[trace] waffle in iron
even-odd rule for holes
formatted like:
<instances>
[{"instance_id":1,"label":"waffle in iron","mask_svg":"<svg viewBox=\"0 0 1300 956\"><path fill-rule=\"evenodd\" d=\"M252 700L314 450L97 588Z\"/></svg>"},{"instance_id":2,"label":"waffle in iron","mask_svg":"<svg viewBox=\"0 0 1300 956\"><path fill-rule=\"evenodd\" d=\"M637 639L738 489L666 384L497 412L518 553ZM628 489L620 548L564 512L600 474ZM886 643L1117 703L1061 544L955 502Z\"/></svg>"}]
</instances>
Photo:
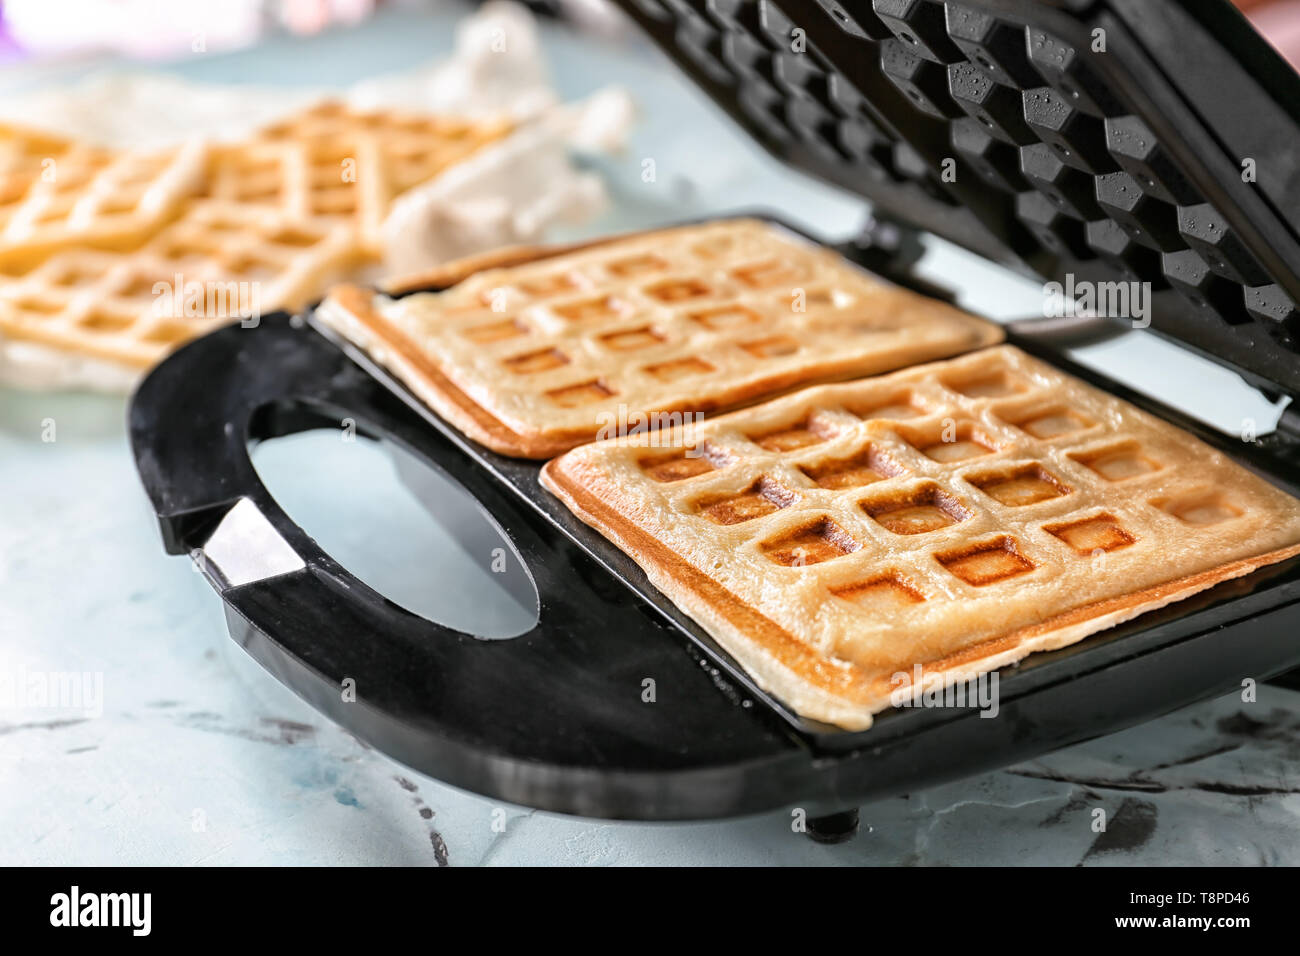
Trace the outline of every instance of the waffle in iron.
<instances>
[{"instance_id":1,"label":"waffle in iron","mask_svg":"<svg viewBox=\"0 0 1300 956\"><path fill-rule=\"evenodd\" d=\"M518 265L478 271L444 291L394 299L357 288L334 289L318 316L387 367L442 416L478 442L506 455L541 459L614 431L651 427L668 416L736 407L811 382L880 372L990 344L1001 338L999 328L934 300L876 280L828 250L757 220L740 219L639 234Z\"/></svg>"},{"instance_id":2,"label":"waffle in iron","mask_svg":"<svg viewBox=\"0 0 1300 956\"><path fill-rule=\"evenodd\" d=\"M869 380L812 388L673 433L635 436L585 445L545 465L543 485L637 561L660 590L693 617L765 688L805 716L859 730L913 685L919 664L924 683L954 684L1019 660L1034 651L1052 649L1300 552L1300 503L1186 433L1007 345Z\"/></svg>"}]
</instances>

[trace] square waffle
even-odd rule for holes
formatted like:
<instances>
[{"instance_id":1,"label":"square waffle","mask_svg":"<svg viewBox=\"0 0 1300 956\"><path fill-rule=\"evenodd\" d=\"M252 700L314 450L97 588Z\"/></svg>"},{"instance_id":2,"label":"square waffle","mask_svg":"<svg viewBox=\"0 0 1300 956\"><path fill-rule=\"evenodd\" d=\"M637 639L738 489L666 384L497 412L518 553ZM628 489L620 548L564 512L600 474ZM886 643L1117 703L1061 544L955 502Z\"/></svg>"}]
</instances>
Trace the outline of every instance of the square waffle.
<instances>
[{"instance_id":1,"label":"square waffle","mask_svg":"<svg viewBox=\"0 0 1300 956\"><path fill-rule=\"evenodd\" d=\"M1054 649L1300 551L1300 503L1186 433L1007 345L869 380L818 387L670 433L637 435L586 445L546 464L542 485L636 560L659 589L702 625L759 683L803 716L859 730L912 684L919 664L926 684L953 684L1017 661L1034 651Z\"/></svg>"},{"instance_id":2,"label":"square waffle","mask_svg":"<svg viewBox=\"0 0 1300 956\"><path fill-rule=\"evenodd\" d=\"M288 219L269 210L198 200L141 249L129 253L76 249L56 253L24 276L0 286L0 336L10 340L37 344L143 371L180 344L222 324L241 319L251 303L257 313L302 306L356 256L351 228L335 221Z\"/></svg>"},{"instance_id":3,"label":"square waffle","mask_svg":"<svg viewBox=\"0 0 1300 956\"><path fill-rule=\"evenodd\" d=\"M998 327L928 298L874 279L833 252L757 220L740 219L647 233L593 244L527 263L476 272L444 291L394 299L355 288L335 289L318 314L322 320L384 364L437 412L475 440L505 455L543 459L602 435L675 415L735 407L809 382L876 373L990 344L1002 337Z\"/></svg>"},{"instance_id":4,"label":"square waffle","mask_svg":"<svg viewBox=\"0 0 1300 956\"><path fill-rule=\"evenodd\" d=\"M185 199L199 188L208 156L206 147L197 142L159 152L117 151L63 139L52 135L7 128L0 129L0 272L22 272L55 251L75 246L105 249L127 249L139 244L177 213Z\"/></svg>"},{"instance_id":5,"label":"square waffle","mask_svg":"<svg viewBox=\"0 0 1300 956\"><path fill-rule=\"evenodd\" d=\"M221 324L246 317L230 303L255 300L258 312L300 308L323 292L328 283L380 252L380 230L395 197L509 131L505 122L476 122L388 111L355 112L335 103L322 103L266 129L250 141L207 148L192 145L156 155L118 152L15 128L0 128L0 272L0 339L34 345L136 371L145 370L177 346ZM203 308L194 311L154 293L178 286L202 286Z\"/></svg>"},{"instance_id":6,"label":"square waffle","mask_svg":"<svg viewBox=\"0 0 1300 956\"><path fill-rule=\"evenodd\" d=\"M262 130L253 140L216 149L205 197L275 207L291 218L346 217L356 228L363 251L375 257L383 253L382 227L394 200L404 192L435 177L483 147L505 136L512 127L508 121L472 120L389 110L358 111L328 100Z\"/></svg>"}]
</instances>

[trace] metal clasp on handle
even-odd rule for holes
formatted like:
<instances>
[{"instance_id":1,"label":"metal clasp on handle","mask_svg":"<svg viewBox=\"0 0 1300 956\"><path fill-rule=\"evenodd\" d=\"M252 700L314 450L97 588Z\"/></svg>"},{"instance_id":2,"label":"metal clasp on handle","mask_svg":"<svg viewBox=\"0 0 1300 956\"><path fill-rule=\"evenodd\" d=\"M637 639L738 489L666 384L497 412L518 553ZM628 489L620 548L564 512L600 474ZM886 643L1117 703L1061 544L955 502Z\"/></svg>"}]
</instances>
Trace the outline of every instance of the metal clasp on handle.
<instances>
[{"instance_id":1,"label":"metal clasp on handle","mask_svg":"<svg viewBox=\"0 0 1300 956\"><path fill-rule=\"evenodd\" d=\"M242 497L226 513L202 547L191 553L201 570L222 590L243 586L254 582L303 570L306 566L304 560L279 533L250 498Z\"/></svg>"}]
</instances>

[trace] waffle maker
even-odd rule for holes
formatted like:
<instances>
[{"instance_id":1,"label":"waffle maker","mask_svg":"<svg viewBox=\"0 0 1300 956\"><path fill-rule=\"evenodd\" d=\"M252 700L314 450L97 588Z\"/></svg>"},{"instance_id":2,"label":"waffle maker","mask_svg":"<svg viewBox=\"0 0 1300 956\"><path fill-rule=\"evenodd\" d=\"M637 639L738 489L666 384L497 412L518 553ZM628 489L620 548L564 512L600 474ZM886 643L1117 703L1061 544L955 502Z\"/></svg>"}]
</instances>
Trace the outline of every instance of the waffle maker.
<instances>
[{"instance_id":1,"label":"waffle maker","mask_svg":"<svg viewBox=\"0 0 1300 956\"><path fill-rule=\"evenodd\" d=\"M404 764L461 788L534 808L608 818L678 821L803 807L815 839L838 840L854 832L858 803L998 767L1119 729L1300 665L1300 559L1261 570L1058 651L1037 654L1001 674L998 720L964 709L911 709L882 713L871 730L855 733L801 719L761 690L700 628L653 588L634 563L538 487L538 463L503 458L459 435L365 357L327 335L307 314L266 316L256 328L225 327L177 351L146 379L133 398L129 425L135 458L169 553L192 555L222 599L231 636L272 674L332 720ZM1224 0L965 0L620 0L620 4L673 59L768 150L790 165L872 200L869 228L838 251L891 281L942 297L914 274L921 230L944 236L986 257L1047 279L1149 282L1155 331L1228 367L1273 398L1300 395L1300 80ZM516 640L484 641L404 611L351 575L288 518L253 471L248 444L345 420L393 449L417 487L429 467L468 491L510 544L511 577L536 584L539 623ZM1061 347L1112 325L1105 320L1013 322L1008 341L1193 433L1294 494L1300 494L1300 415L1288 408L1274 432L1249 442L1227 436L1061 357ZM641 700L646 677L656 681L656 702Z\"/></svg>"}]
</instances>

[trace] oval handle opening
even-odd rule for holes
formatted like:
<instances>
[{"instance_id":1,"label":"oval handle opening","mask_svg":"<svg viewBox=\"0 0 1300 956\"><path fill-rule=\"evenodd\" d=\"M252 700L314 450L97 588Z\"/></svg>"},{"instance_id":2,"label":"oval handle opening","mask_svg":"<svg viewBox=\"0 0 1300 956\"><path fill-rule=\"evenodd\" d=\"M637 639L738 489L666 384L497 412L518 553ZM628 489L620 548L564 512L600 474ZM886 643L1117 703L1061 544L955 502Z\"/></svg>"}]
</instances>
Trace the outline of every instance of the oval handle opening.
<instances>
[{"instance_id":1,"label":"oval handle opening","mask_svg":"<svg viewBox=\"0 0 1300 956\"><path fill-rule=\"evenodd\" d=\"M434 622L488 640L515 638L537 627L540 602L533 579L512 541L472 494L437 469L395 445L366 438L345 423L342 429L315 429L259 442L250 447L250 455L259 477L286 513L331 556L367 585L405 609Z\"/></svg>"}]
</instances>

